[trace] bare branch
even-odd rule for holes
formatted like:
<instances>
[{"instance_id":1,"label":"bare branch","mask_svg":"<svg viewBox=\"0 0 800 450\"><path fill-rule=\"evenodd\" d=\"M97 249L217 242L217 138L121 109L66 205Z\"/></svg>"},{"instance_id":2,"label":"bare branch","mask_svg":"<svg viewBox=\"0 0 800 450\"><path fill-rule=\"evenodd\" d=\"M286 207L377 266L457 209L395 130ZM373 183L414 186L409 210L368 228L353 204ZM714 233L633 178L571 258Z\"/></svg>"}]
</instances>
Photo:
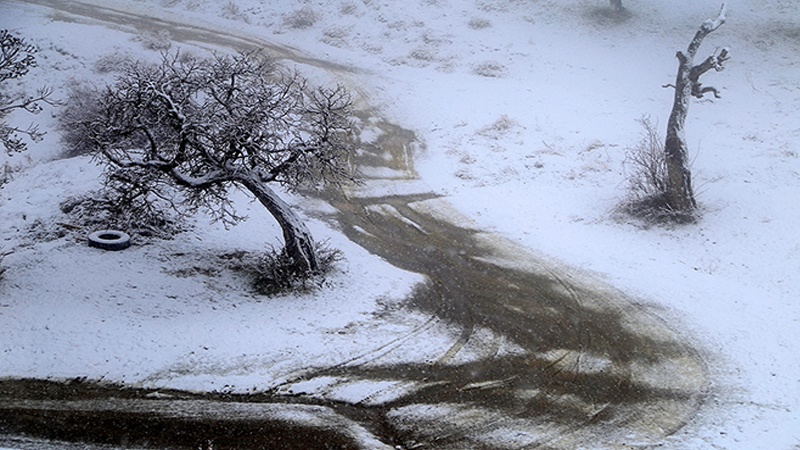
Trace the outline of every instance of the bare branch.
<instances>
[{"instance_id":1,"label":"bare branch","mask_svg":"<svg viewBox=\"0 0 800 450\"><path fill-rule=\"evenodd\" d=\"M724 63L730 59L728 48L722 48L707 58L701 63L694 66L691 70L690 78L694 81L697 81L701 75L712 69L719 71L724 70Z\"/></svg>"},{"instance_id":2,"label":"bare branch","mask_svg":"<svg viewBox=\"0 0 800 450\"><path fill-rule=\"evenodd\" d=\"M33 114L37 114L42 111L41 103L55 105L55 101L51 100L52 89L45 87L37 91L36 95L12 99L0 92L0 141L9 154L25 150L27 145L18 135L24 135L33 141L40 141L46 133L39 131L38 126L33 124L25 129L9 126L4 120L7 115L16 110L21 110ZM30 68L36 67L36 61L33 55L37 52L36 48L25 43L23 39L14 36L6 30L0 30L0 83L10 79L20 78L28 74Z\"/></svg>"},{"instance_id":3,"label":"bare branch","mask_svg":"<svg viewBox=\"0 0 800 450\"><path fill-rule=\"evenodd\" d=\"M266 185L273 181L292 189L305 184L337 184L349 178L353 147L348 140L352 129L349 94L342 87L312 90L297 72L278 72L270 59L249 51L235 56L216 55L211 59L183 59L165 54L160 65L131 64L115 85L101 93L91 95L94 104L84 109L79 101L62 115L70 121L61 128L69 128L67 141L88 146L104 157L111 169L126 170L125 176L152 176L152 193L147 192L148 183L134 183L147 196L167 199L162 190L166 183L179 189L186 198L180 204L188 209L206 208L217 219L234 222L240 219L230 207L228 191L233 185L252 193L275 217L283 229L287 252L302 270L314 270L317 265L313 241L302 222L289 207L277 200Z\"/></svg>"},{"instance_id":4,"label":"bare branch","mask_svg":"<svg viewBox=\"0 0 800 450\"><path fill-rule=\"evenodd\" d=\"M714 20L710 19L706 20L699 28L687 49L687 53L690 59L693 59L702 42L706 36L717 29L726 22L726 6L723 2L718 15Z\"/></svg>"},{"instance_id":5,"label":"bare branch","mask_svg":"<svg viewBox=\"0 0 800 450\"><path fill-rule=\"evenodd\" d=\"M24 40L13 35L7 30L0 30L0 82L10 79L19 78L25 76L31 67L36 67L36 61L34 55L38 50L32 45L27 44Z\"/></svg>"},{"instance_id":6,"label":"bare branch","mask_svg":"<svg viewBox=\"0 0 800 450\"><path fill-rule=\"evenodd\" d=\"M697 98L702 98L706 93L710 92L714 94L715 98L721 98L717 89L713 87L703 87L699 80L700 76L712 69L716 71L720 71L724 70L724 63L730 59L728 48L722 48L707 58L701 63L692 67L689 74L689 79L692 84L691 95Z\"/></svg>"},{"instance_id":7,"label":"bare branch","mask_svg":"<svg viewBox=\"0 0 800 450\"><path fill-rule=\"evenodd\" d=\"M173 168L169 171L169 175L181 186L196 189L202 189L222 182L235 180L230 173L223 170L217 170L198 177L189 175L182 172L177 168Z\"/></svg>"}]
</instances>

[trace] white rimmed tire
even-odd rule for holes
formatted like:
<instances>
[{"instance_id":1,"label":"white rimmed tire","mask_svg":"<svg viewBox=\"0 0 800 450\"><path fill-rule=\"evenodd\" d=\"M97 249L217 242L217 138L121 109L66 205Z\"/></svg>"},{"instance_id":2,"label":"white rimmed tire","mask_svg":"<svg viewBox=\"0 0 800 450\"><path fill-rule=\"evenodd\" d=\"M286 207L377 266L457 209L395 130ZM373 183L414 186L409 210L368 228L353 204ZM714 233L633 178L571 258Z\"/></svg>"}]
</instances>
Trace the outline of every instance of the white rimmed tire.
<instances>
[{"instance_id":1,"label":"white rimmed tire","mask_svg":"<svg viewBox=\"0 0 800 450\"><path fill-rule=\"evenodd\" d=\"M125 249L130 246L130 236L126 233L116 230L100 230L89 235L88 240L89 246L106 250L116 251Z\"/></svg>"}]
</instances>

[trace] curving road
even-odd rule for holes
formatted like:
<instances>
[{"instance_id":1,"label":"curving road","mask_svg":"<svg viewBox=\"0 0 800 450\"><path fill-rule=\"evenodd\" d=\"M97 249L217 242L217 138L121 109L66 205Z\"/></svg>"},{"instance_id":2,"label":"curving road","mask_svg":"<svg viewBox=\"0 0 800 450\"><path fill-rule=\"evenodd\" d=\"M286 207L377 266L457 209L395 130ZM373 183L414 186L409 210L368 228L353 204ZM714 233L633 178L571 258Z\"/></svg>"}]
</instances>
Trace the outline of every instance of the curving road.
<instances>
[{"instance_id":1,"label":"curving road","mask_svg":"<svg viewBox=\"0 0 800 450\"><path fill-rule=\"evenodd\" d=\"M333 217L350 238L399 267L426 275L429 281L415 292L408 306L429 315L429 321L401 339L382 343L333 367L316 368L288 378L275 392L250 396L224 396L171 392L166 399L147 390L115 389L83 383L66 386L35 380L0 381L0 429L14 430L53 439L94 440L97 433L109 436L103 441L121 447L146 443L191 448L213 441L215 448L261 448L268 445L284 448L560 448L622 448L653 445L685 424L697 412L707 381L703 360L678 334L654 314L610 288L550 266L502 238L480 231L425 188L413 171L414 134L376 116L366 108L360 113L378 138L365 144L359 162L367 174L390 174L368 178L365 186L344 194L329 193L324 196L339 211ZM231 34L134 9L122 10L79 1L25 0L54 10L63 20L87 20L131 28L169 27L175 40L234 48L256 45L266 47L280 57L322 68L346 79L356 79L359 72L306 56L296 50L276 46L252 36ZM433 350L425 363L398 363L399 355L427 345L428 331L442 324L458 331L447 344ZM317 416L318 426L300 426L281 416L281 410ZM374 196L378 185L391 191L411 194ZM341 395L348 390L364 393L357 400ZM78 425L87 421L99 424L93 428Z\"/></svg>"}]
</instances>

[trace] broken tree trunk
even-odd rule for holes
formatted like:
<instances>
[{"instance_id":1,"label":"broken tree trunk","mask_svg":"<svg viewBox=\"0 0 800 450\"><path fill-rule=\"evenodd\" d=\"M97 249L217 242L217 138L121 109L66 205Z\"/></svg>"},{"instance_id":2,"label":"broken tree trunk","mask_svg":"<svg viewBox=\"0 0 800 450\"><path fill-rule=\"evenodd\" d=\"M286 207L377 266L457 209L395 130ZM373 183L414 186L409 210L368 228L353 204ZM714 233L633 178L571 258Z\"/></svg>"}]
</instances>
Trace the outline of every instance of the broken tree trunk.
<instances>
[{"instance_id":1,"label":"broken tree trunk","mask_svg":"<svg viewBox=\"0 0 800 450\"><path fill-rule=\"evenodd\" d=\"M718 71L722 70L724 62L729 59L728 49L724 48L710 56L700 64L694 66L694 60L698 49L706 36L721 26L725 21L726 4L723 4L715 20L706 20L701 26L690 43L686 51L679 51L676 55L679 61L679 68L674 86L675 92L673 107L668 122L665 146L668 180L667 200L668 206L678 217L691 218L697 206L691 182L688 155L688 148L685 136L685 122L691 95L702 99L705 93L711 92L719 99L718 91L711 87L702 87L699 77L712 68Z\"/></svg>"}]
</instances>

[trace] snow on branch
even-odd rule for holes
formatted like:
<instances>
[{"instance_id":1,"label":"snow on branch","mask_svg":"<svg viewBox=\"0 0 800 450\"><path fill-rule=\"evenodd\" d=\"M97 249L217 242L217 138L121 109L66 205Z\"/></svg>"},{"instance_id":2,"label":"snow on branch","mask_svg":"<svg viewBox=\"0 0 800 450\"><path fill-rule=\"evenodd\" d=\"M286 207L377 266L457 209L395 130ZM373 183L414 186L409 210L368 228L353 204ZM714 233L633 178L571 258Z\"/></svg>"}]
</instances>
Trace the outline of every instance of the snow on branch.
<instances>
[{"instance_id":1,"label":"snow on branch","mask_svg":"<svg viewBox=\"0 0 800 450\"><path fill-rule=\"evenodd\" d=\"M709 24L710 26L710 32L715 30L725 23L726 19L726 5L724 2L721 6L720 11L717 18Z\"/></svg>"},{"instance_id":2,"label":"snow on branch","mask_svg":"<svg viewBox=\"0 0 800 450\"><path fill-rule=\"evenodd\" d=\"M717 29L726 22L726 4L723 3L717 18L713 20L709 19L704 22L700 27L689 45L685 56L690 61L693 59L703 40L706 36ZM683 56L679 55L679 59Z\"/></svg>"},{"instance_id":3,"label":"snow on branch","mask_svg":"<svg viewBox=\"0 0 800 450\"><path fill-rule=\"evenodd\" d=\"M204 188L218 183L232 179L229 173L223 170L217 170L211 171L200 177L185 174L176 168L172 168L169 173L176 182L177 183L182 186L198 189Z\"/></svg>"},{"instance_id":4,"label":"snow on branch","mask_svg":"<svg viewBox=\"0 0 800 450\"><path fill-rule=\"evenodd\" d=\"M689 89L686 93L700 99L707 93L712 93L716 98L720 98L719 91L713 87L704 87L699 81L700 77L710 70L723 71L725 62L731 58L729 48L725 47L719 48L711 55L699 64L695 65L694 60L697 51L705 37L725 23L726 6L723 2L718 17L714 20L709 19L702 24L689 45L686 51L679 51L675 54L681 64L676 84L666 84L661 87L681 89Z\"/></svg>"}]
</instances>

